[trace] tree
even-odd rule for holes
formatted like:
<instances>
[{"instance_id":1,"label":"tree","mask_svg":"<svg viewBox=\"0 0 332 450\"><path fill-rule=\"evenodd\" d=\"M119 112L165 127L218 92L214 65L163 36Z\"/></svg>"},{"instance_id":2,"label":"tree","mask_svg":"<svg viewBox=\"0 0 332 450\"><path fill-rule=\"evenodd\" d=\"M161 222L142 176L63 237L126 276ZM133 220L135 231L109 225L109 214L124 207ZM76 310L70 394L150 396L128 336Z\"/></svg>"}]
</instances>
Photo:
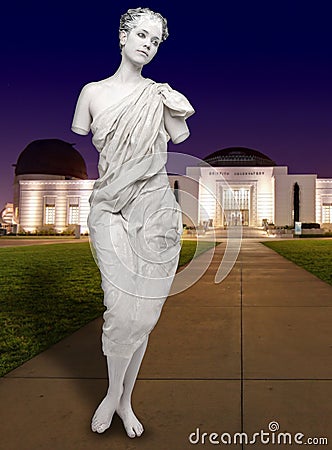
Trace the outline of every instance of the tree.
<instances>
[{"instance_id":1,"label":"tree","mask_svg":"<svg viewBox=\"0 0 332 450\"><path fill-rule=\"evenodd\" d=\"M178 180L175 180L174 185L174 194L177 202L179 203L179 185Z\"/></svg>"},{"instance_id":2,"label":"tree","mask_svg":"<svg viewBox=\"0 0 332 450\"><path fill-rule=\"evenodd\" d=\"M294 219L294 228L295 226L295 222L299 222L300 212L300 188L297 182L296 181L293 187L293 199Z\"/></svg>"}]
</instances>

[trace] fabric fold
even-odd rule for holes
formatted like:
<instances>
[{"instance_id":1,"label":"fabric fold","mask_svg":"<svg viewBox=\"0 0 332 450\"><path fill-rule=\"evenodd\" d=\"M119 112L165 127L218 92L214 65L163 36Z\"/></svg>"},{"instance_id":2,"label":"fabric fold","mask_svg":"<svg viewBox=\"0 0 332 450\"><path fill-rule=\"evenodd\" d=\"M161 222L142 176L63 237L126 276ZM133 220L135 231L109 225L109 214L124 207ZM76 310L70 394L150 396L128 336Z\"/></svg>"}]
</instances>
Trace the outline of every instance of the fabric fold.
<instances>
[{"instance_id":1,"label":"fabric fold","mask_svg":"<svg viewBox=\"0 0 332 450\"><path fill-rule=\"evenodd\" d=\"M116 104L107 108L95 117L91 126L93 144L100 153L98 166L99 174L90 197L90 210L88 220L91 247L101 274L105 308L102 339L104 355L114 355L131 356L157 323L163 304L168 296L177 267L181 248L182 214L180 207L170 186L166 170L168 137L164 124L164 106L168 107L173 116L189 117L194 111L187 99L180 93L171 89L169 85L157 83L147 78L135 91Z\"/></svg>"},{"instance_id":2,"label":"fabric fold","mask_svg":"<svg viewBox=\"0 0 332 450\"><path fill-rule=\"evenodd\" d=\"M173 89L166 83L160 84L158 88L159 92L162 96L163 102L169 109L172 117L183 117L186 119L193 115L195 111L191 104L184 95L177 91Z\"/></svg>"}]
</instances>

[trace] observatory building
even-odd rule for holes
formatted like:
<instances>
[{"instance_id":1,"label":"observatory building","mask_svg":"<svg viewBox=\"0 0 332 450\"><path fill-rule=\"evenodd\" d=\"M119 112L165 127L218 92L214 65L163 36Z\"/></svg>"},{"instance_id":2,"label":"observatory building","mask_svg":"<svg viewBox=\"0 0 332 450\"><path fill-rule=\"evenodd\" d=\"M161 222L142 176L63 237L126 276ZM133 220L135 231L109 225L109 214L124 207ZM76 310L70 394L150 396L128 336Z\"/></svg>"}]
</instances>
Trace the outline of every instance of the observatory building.
<instances>
[{"instance_id":1,"label":"observatory building","mask_svg":"<svg viewBox=\"0 0 332 450\"><path fill-rule=\"evenodd\" d=\"M316 174L288 174L288 166L279 166L267 156L256 150L243 147L230 147L215 152L207 156L198 167L186 167L186 177L196 181L197 204L195 221L200 224L205 223L213 227L239 225L253 227L259 227L265 223L272 223L278 226L292 226L294 222L294 189L298 188L299 196L299 214L298 221L310 223L330 224L332 220L332 179L319 179ZM181 192L193 190L192 181L172 176L177 182L177 187L179 191L179 201L181 205ZM194 215L193 204L187 209ZM189 195L184 195L190 203Z\"/></svg>"},{"instance_id":2,"label":"observatory building","mask_svg":"<svg viewBox=\"0 0 332 450\"><path fill-rule=\"evenodd\" d=\"M20 229L30 233L45 227L53 227L57 231L61 232L72 225L81 225L81 233L87 232L87 218L89 211L89 204L88 200L93 187L94 181L88 179L85 161L79 152L71 144L59 139L44 139L31 142L19 155L15 168L13 205L14 223L18 224Z\"/></svg>"},{"instance_id":3,"label":"observatory building","mask_svg":"<svg viewBox=\"0 0 332 450\"><path fill-rule=\"evenodd\" d=\"M207 156L194 167L186 167L186 175L169 175L170 184L183 212L183 223L189 225L200 225L205 224L211 227L240 226L259 227L266 223L273 223L278 226L292 226L296 219L301 222L332 224L332 179L319 179L316 174L288 174L288 166L279 166L267 156L256 150L243 147L230 147L215 152ZM18 224L20 230L32 232L44 227L52 227L60 233L72 225L80 225L81 233L88 232L87 221L89 210L89 200L95 180L88 179L85 161L79 152L71 144L59 139L44 139L31 142L19 156L15 168L13 210L13 222ZM295 212L294 197L295 189L297 191L299 207Z\"/></svg>"}]
</instances>

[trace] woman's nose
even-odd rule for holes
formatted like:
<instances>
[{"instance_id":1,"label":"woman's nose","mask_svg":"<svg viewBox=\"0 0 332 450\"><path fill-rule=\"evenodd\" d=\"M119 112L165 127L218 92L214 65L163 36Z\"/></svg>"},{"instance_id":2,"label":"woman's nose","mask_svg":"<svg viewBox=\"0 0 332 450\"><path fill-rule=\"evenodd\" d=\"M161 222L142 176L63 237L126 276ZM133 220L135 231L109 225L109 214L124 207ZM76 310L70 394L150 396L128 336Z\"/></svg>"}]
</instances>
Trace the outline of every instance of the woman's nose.
<instances>
[{"instance_id":1,"label":"woman's nose","mask_svg":"<svg viewBox=\"0 0 332 450\"><path fill-rule=\"evenodd\" d=\"M148 41L146 41L144 45L147 49L150 49L151 43Z\"/></svg>"}]
</instances>

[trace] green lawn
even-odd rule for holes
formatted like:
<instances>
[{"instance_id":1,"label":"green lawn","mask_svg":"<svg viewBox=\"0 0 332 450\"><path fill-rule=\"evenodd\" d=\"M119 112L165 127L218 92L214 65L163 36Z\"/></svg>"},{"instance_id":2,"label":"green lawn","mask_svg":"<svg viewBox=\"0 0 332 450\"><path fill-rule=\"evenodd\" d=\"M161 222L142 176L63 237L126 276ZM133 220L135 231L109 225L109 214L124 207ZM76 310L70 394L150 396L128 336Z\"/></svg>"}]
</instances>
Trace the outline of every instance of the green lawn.
<instances>
[{"instance_id":1,"label":"green lawn","mask_svg":"<svg viewBox=\"0 0 332 450\"><path fill-rule=\"evenodd\" d=\"M263 242L263 244L279 253L281 255L305 269L328 283L332 284L332 239L314 239L307 239L303 240L301 239L267 242Z\"/></svg>"},{"instance_id":2,"label":"green lawn","mask_svg":"<svg viewBox=\"0 0 332 450\"><path fill-rule=\"evenodd\" d=\"M0 276L0 377L6 373L42 351L103 313L103 295L100 285L100 278L99 271L91 254L89 243L68 243L0 248L1 267ZM196 248L196 241L183 240L179 266L186 264L194 255ZM214 242L198 242L197 253L201 253L214 246Z\"/></svg>"}]
</instances>

